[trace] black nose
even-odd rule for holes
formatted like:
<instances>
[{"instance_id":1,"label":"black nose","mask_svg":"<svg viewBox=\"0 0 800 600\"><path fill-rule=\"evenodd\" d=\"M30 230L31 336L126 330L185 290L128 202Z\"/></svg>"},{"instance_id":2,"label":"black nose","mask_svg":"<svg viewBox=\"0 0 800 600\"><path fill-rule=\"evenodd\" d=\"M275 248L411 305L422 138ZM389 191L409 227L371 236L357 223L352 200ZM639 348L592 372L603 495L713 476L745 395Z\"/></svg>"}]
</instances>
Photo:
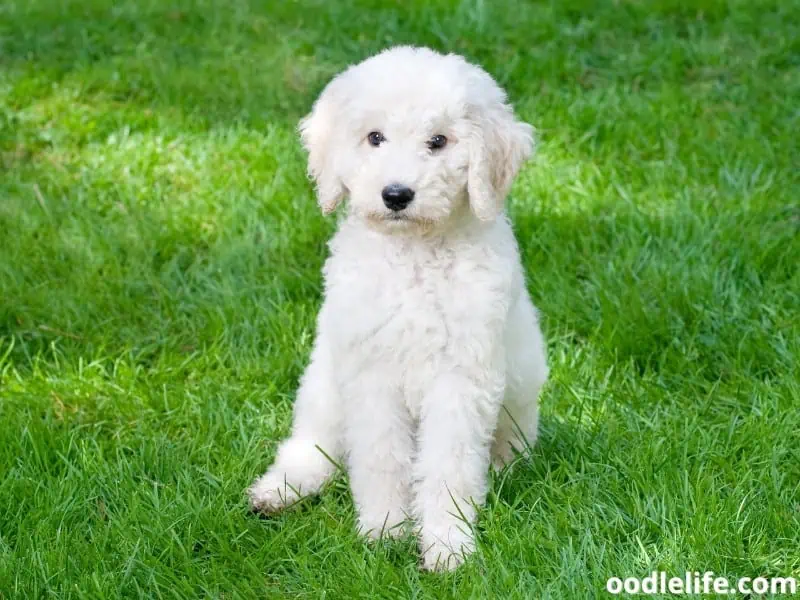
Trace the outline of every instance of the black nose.
<instances>
[{"instance_id":1,"label":"black nose","mask_svg":"<svg viewBox=\"0 0 800 600\"><path fill-rule=\"evenodd\" d=\"M382 197L386 207L393 211L398 211L402 210L413 200L415 192L410 188L400 184L391 184L383 188L382 193Z\"/></svg>"}]
</instances>

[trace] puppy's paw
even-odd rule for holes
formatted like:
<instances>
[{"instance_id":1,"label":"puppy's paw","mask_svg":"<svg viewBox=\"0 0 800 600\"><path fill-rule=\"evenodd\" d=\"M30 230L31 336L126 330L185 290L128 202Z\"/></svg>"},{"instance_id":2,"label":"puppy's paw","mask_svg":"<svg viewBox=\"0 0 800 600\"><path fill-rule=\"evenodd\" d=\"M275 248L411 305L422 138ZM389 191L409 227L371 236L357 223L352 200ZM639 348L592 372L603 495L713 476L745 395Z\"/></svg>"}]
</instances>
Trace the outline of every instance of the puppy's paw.
<instances>
[{"instance_id":1,"label":"puppy's paw","mask_svg":"<svg viewBox=\"0 0 800 600\"><path fill-rule=\"evenodd\" d=\"M254 511L268 514L277 512L294 504L304 497L318 493L324 484L335 471L335 465L311 440L290 438L281 443L275 462L265 475L255 481L248 491L251 506Z\"/></svg>"},{"instance_id":2,"label":"puppy's paw","mask_svg":"<svg viewBox=\"0 0 800 600\"><path fill-rule=\"evenodd\" d=\"M422 566L423 570L441 572L453 570L462 564L468 555L475 551L475 542L472 532L467 529L467 525L462 523L458 526L452 525L445 536L437 536L428 534L423 530L421 540Z\"/></svg>"},{"instance_id":3,"label":"puppy's paw","mask_svg":"<svg viewBox=\"0 0 800 600\"><path fill-rule=\"evenodd\" d=\"M247 491L251 509L255 512L266 514L274 514L298 502L301 498L299 490L291 486L281 474L275 474L270 471L255 481Z\"/></svg>"},{"instance_id":4,"label":"puppy's paw","mask_svg":"<svg viewBox=\"0 0 800 600\"><path fill-rule=\"evenodd\" d=\"M396 539L404 536L407 530L407 515L401 510L389 510L382 517L378 514L371 516L359 515L358 524L358 532L369 540L367 541L373 541L381 539Z\"/></svg>"},{"instance_id":5,"label":"puppy's paw","mask_svg":"<svg viewBox=\"0 0 800 600\"><path fill-rule=\"evenodd\" d=\"M422 561L422 569L427 571L442 572L454 570L462 564L468 555L474 551L474 547L469 545L464 545L457 551L442 542L438 541L431 544L428 548L423 550Z\"/></svg>"},{"instance_id":6,"label":"puppy's paw","mask_svg":"<svg viewBox=\"0 0 800 600\"><path fill-rule=\"evenodd\" d=\"M493 451L491 459L491 466L494 471L498 473L502 471L507 466L513 463L514 457L513 452L509 449L508 451L500 452Z\"/></svg>"}]
</instances>

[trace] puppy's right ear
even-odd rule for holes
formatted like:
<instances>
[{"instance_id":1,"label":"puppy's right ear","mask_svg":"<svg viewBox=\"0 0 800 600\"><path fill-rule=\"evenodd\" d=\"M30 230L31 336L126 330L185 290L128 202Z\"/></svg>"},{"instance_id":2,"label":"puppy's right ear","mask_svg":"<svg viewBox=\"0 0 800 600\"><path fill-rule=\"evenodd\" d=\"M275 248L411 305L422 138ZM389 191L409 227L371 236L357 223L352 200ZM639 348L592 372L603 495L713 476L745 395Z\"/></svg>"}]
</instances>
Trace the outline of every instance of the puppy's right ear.
<instances>
[{"instance_id":1,"label":"puppy's right ear","mask_svg":"<svg viewBox=\"0 0 800 600\"><path fill-rule=\"evenodd\" d=\"M325 89L315 103L310 114L303 118L298 126L303 144L308 152L308 174L315 180L319 205L324 215L334 211L344 196L345 189L337 174L336 163L336 156L333 150L333 141L338 99L336 80L333 80Z\"/></svg>"},{"instance_id":2,"label":"puppy's right ear","mask_svg":"<svg viewBox=\"0 0 800 600\"><path fill-rule=\"evenodd\" d=\"M475 129L470 150L470 159L468 175L468 191L473 212L479 219L487 221L492 220L502 211L505 200L514 179L522 164L532 153L534 148L533 127L527 123L517 120L510 106L505 103L505 93L498 89L498 95L500 99L487 108L478 109L478 114L475 118Z\"/></svg>"}]
</instances>

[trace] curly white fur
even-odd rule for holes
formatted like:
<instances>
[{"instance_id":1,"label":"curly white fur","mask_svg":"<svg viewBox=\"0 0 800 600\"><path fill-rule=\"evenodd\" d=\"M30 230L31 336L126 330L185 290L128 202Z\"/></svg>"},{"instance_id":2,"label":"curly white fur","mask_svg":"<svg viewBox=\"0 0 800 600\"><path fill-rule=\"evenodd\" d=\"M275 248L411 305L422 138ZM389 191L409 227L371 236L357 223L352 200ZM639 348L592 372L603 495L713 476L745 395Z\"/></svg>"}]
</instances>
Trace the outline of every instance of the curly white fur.
<instances>
[{"instance_id":1,"label":"curly white fur","mask_svg":"<svg viewBox=\"0 0 800 600\"><path fill-rule=\"evenodd\" d=\"M291 436L280 445L275 463L249 490L253 509L270 513L318 491L335 470L332 460L345 459L362 532L371 537L396 534L407 519L417 523L425 569L453 569L476 547L471 524L486 496L489 462L502 467L519 450L535 441L537 430L537 395L547 376L545 351L535 309L526 290L517 245L503 210L504 199L521 164L533 151L532 127L516 119L503 91L484 70L455 55L442 55L424 48L396 47L347 69L328 85L300 127L322 210L329 213L347 196L350 206L330 244L330 255L324 267L325 294L312 355L298 391ZM381 189L396 182L416 190L407 209L395 213L383 204ZM448 138L445 148L431 150L425 143L437 134ZM375 148L367 139L371 131L379 131L386 140Z\"/></svg>"}]
</instances>

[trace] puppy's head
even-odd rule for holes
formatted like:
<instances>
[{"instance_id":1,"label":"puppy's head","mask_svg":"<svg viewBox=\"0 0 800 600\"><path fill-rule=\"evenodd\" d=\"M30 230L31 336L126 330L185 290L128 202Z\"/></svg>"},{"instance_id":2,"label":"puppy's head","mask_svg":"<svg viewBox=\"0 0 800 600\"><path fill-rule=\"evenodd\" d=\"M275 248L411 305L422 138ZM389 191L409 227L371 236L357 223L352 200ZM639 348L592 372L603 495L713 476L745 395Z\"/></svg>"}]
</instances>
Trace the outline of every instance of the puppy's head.
<instances>
[{"instance_id":1,"label":"puppy's head","mask_svg":"<svg viewBox=\"0 0 800 600\"><path fill-rule=\"evenodd\" d=\"M398 47L386 51L344 71L327 86L299 128L309 156L309 173L316 180L319 203L324 213L332 212L345 196L349 196L351 213L385 229L441 226L468 205L478 219L490 221L502 211L504 199L521 164L533 152L533 127L516 119L503 91L485 71L455 55L443 55L424 48Z\"/></svg>"}]
</instances>

